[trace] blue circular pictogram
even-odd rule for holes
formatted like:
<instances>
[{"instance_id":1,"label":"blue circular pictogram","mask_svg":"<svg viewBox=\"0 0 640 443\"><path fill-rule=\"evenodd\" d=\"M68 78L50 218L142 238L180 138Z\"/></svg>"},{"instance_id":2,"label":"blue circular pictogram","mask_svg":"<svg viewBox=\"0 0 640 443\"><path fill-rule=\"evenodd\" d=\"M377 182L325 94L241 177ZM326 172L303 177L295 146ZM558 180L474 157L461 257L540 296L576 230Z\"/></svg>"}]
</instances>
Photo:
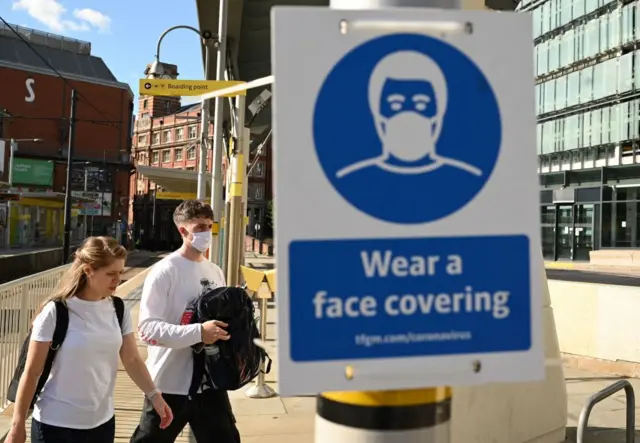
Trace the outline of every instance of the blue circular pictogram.
<instances>
[{"instance_id":1,"label":"blue circular pictogram","mask_svg":"<svg viewBox=\"0 0 640 443\"><path fill-rule=\"evenodd\" d=\"M462 52L446 42L422 35L410 34L394 34L373 39L357 47L345 55L327 76L320 90L315 106L313 128L314 143L320 163L328 179L339 194L357 209L378 219L403 224L425 223L441 219L463 208L479 193L490 177L499 156L502 134L500 110L494 92L481 70Z\"/></svg>"}]
</instances>

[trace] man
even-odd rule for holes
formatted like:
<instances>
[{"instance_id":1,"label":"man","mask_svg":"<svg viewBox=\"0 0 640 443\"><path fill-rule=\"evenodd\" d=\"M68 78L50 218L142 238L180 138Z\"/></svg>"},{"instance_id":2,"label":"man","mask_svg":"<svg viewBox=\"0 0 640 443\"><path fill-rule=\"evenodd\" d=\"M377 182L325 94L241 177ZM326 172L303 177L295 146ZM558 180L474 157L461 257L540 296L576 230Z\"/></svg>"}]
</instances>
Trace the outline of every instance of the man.
<instances>
[{"instance_id":1,"label":"man","mask_svg":"<svg viewBox=\"0 0 640 443\"><path fill-rule=\"evenodd\" d=\"M159 429L160 418L149 402L145 402L140 422L131 439L131 443L173 443L188 422L197 443L239 443L240 439L227 393L208 387L199 365L194 365L194 356L191 346L198 343L211 344L219 340L227 340L231 337L225 329L227 324L214 320L201 324L190 324L190 312L184 312L189 302L200 295L203 289L225 286L225 279L220 268L202 256L212 243L213 211L208 204L195 200L188 200L179 205L174 212L174 221L183 239L183 245L154 266L145 280L140 307L138 331L141 339L149 345L147 366L157 387L173 411L174 420L167 429Z\"/></svg>"}]
</instances>

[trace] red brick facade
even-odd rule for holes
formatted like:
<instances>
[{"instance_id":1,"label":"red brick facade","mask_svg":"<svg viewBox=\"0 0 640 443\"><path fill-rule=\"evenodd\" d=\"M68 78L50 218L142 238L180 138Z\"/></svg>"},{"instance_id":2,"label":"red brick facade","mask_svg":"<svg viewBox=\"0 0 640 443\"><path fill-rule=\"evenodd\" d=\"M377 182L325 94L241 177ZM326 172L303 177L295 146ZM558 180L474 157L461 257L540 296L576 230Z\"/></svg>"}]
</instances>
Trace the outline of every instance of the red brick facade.
<instances>
[{"instance_id":1,"label":"red brick facade","mask_svg":"<svg viewBox=\"0 0 640 443\"><path fill-rule=\"evenodd\" d=\"M68 84L55 74L44 74L25 70L0 67L0 111L5 110L0 137L20 139L43 139L38 143L20 142L15 157L51 160L55 162L53 191L64 192L66 173L66 156L68 144L71 87L77 90L74 162L107 169L108 182L105 186L113 196L111 216L104 224L126 216L129 196L129 180L133 99L131 91L123 84L68 79ZM2 179L7 180L8 166ZM8 165L8 151L4 162ZM84 169L85 165L74 168Z\"/></svg>"},{"instance_id":2,"label":"red brick facade","mask_svg":"<svg viewBox=\"0 0 640 443\"><path fill-rule=\"evenodd\" d=\"M201 126L200 115L200 106L183 107L183 112L167 115L162 110L176 108L176 99L172 97L161 97L141 96L139 103L138 119L135 123L133 146L133 156L136 165L189 170L198 171ZM249 189L248 214L250 218L248 232L253 233L256 222L264 225L267 203L271 198L271 169L270 142L262 150L249 177ZM150 193L154 188L154 184L136 172L131 178L130 194L141 196ZM207 160L207 171L211 173L212 159L212 151L209 150ZM208 130L213 141L213 124ZM129 215L132 220L134 211L132 205ZM226 168L226 159L223 157L223 172ZM249 161L256 160L254 155Z\"/></svg>"}]
</instances>

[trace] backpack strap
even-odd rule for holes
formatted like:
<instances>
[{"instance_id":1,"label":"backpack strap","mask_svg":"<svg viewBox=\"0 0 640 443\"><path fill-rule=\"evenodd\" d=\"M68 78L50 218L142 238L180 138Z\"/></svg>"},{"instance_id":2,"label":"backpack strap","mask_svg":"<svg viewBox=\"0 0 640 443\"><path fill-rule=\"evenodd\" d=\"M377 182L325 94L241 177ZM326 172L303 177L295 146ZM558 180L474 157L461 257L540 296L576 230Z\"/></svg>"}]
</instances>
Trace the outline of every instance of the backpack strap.
<instances>
[{"instance_id":1,"label":"backpack strap","mask_svg":"<svg viewBox=\"0 0 640 443\"><path fill-rule=\"evenodd\" d=\"M122 330L125 308L124 301L119 297L115 296L112 296L112 299L119 325Z\"/></svg>"},{"instance_id":2,"label":"backpack strap","mask_svg":"<svg viewBox=\"0 0 640 443\"><path fill-rule=\"evenodd\" d=\"M54 301L56 313L56 323L52 339L43 370L39 378L34 395L33 400L34 404L49 377L57 352L65 339L68 328L69 320L69 314L68 309L64 302L60 301ZM31 406L33 407L33 402Z\"/></svg>"}]
</instances>

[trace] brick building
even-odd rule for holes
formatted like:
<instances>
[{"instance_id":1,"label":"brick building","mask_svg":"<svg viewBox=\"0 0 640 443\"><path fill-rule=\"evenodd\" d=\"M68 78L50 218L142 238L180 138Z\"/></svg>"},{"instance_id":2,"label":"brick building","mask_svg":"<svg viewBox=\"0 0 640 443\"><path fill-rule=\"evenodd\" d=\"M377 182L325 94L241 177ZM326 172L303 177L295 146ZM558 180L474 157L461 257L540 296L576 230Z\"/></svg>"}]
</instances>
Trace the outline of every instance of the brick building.
<instances>
[{"instance_id":1,"label":"brick building","mask_svg":"<svg viewBox=\"0 0 640 443\"><path fill-rule=\"evenodd\" d=\"M149 179L147 174L141 173L142 167L169 169L184 171L180 176L188 185L189 192L181 192L183 198L194 196L199 162L201 126L201 103L182 106L180 97L143 96L139 97L137 118L134 125L133 146L133 157L136 166L141 167L131 177L130 192L133 197L129 214L133 224L130 228L135 241L141 248L171 248L179 245L181 240L172 222L172 213L182 199L171 200L155 199L155 192L178 192L185 190L184 183L174 188L171 182L158 179L157 183ZM256 224L264 225L268 202L271 198L271 164L270 149L261 149L261 154L253 153L250 157L250 164L256 163L249 176L247 215L249 216L248 235L254 235ZM177 66L163 63L164 72L174 79L178 76ZM212 164L212 151L208 150L206 169L210 178ZM257 145L262 139L261 134L256 134L256 139L252 145L252 151L257 151ZM209 132L210 136L209 147L213 144L213 124L210 124ZM226 171L226 158L223 158L223 171ZM147 75L149 66L144 73Z\"/></svg>"},{"instance_id":2,"label":"brick building","mask_svg":"<svg viewBox=\"0 0 640 443\"><path fill-rule=\"evenodd\" d=\"M8 203L0 197L0 215L5 213L4 228L10 235L0 236L0 246L29 246L37 244L55 244L61 242L63 194L65 190L71 91L76 90L76 115L72 183L73 196L83 196L91 200L91 204L79 206L73 214L81 216L74 221L74 236L79 239L85 233L114 235L119 221L126 222L129 195L130 153L133 112L133 94L128 85L119 82L101 58L92 55L90 43L14 26L28 44L7 27L0 27L0 133L5 142L4 170L0 176L0 181L9 182L8 139L26 140L41 139L37 142L19 141L13 164L13 193L20 193L20 201ZM56 72L35 54L34 50L50 63ZM83 226L85 213L88 227Z\"/></svg>"}]
</instances>

